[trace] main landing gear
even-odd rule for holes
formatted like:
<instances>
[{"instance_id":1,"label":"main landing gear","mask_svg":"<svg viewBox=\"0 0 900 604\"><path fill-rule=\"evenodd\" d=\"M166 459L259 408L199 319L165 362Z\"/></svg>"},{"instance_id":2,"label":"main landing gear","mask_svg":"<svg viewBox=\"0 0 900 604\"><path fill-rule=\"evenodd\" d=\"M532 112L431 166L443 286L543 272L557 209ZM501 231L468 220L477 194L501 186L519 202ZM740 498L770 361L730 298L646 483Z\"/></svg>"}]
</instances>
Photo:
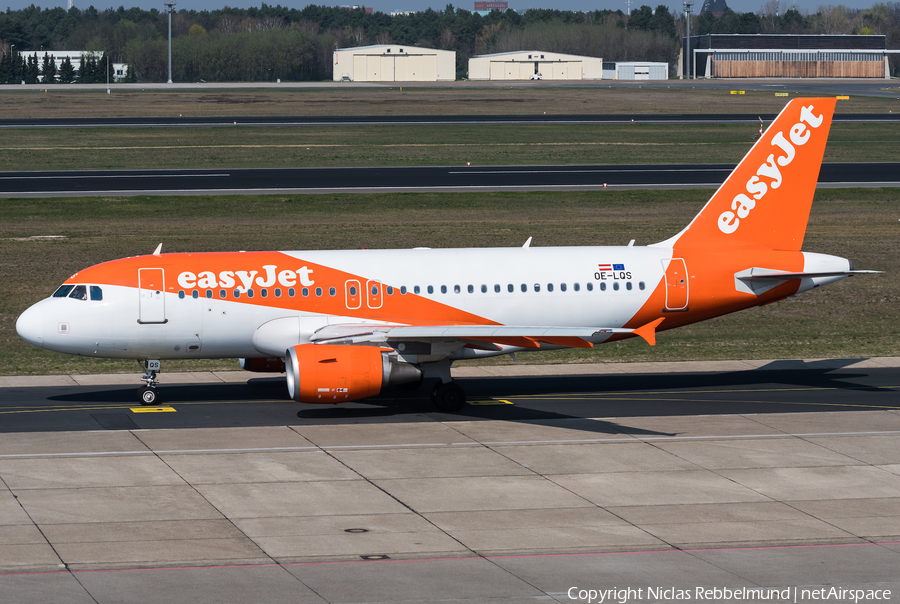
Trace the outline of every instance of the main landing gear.
<instances>
[{"instance_id":1,"label":"main landing gear","mask_svg":"<svg viewBox=\"0 0 900 604\"><path fill-rule=\"evenodd\" d=\"M138 391L138 398L141 404L145 406L151 406L157 404L159 400L159 393L156 387L158 383L157 375L160 369L160 360L147 360L146 365L139 360L138 364L146 371L140 379L145 382L145 386L141 387Z\"/></svg>"},{"instance_id":2,"label":"main landing gear","mask_svg":"<svg viewBox=\"0 0 900 604\"><path fill-rule=\"evenodd\" d=\"M432 400L433 404L439 411L446 412L459 412L466 403L466 398L464 390L455 383L451 382L438 382L435 386L432 393Z\"/></svg>"}]
</instances>

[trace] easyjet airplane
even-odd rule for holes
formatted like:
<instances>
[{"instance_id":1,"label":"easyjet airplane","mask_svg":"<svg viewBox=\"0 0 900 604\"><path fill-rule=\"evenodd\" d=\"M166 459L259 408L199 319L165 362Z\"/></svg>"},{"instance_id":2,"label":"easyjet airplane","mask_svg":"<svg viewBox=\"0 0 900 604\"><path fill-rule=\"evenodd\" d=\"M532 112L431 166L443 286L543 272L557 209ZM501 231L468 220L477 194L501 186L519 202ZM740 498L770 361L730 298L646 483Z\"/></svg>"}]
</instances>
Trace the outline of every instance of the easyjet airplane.
<instances>
[{"instance_id":1,"label":"easyjet airplane","mask_svg":"<svg viewBox=\"0 0 900 604\"><path fill-rule=\"evenodd\" d=\"M436 249L205 253L154 254L109 261L83 270L69 278L52 296L33 305L18 318L17 331L24 340L44 349L84 356L137 359L145 370L139 396L142 404L155 404L161 360L239 357L244 370L284 372L292 399L308 403L336 403L374 397L386 386L434 379L433 401L438 410L458 411L465 402L465 392L451 380L450 365L455 360L565 347L588 347L638 335L653 346L657 332L772 302L857 273L847 258L800 251L835 105L835 98L792 99L688 227L668 240L644 247L529 247L485 249Z\"/></svg>"}]
</instances>

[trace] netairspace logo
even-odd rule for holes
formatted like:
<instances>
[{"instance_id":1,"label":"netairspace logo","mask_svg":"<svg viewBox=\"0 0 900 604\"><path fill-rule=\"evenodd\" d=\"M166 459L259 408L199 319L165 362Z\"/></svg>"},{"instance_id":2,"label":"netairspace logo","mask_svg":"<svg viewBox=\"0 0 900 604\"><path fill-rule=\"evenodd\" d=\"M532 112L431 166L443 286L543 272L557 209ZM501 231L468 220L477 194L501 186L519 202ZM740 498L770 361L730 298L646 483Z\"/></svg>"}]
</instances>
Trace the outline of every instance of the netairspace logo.
<instances>
[{"instance_id":1,"label":"netairspace logo","mask_svg":"<svg viewBox=\"0 0 900 604\"><path fill-rule=\"evenodd\" d=\"M743 587L738 589L697 587L690 589L683 589L672 587L586 589L571 587L566 594L571 600L593 604L623 604L646 601L654 602L701 601L721 602L736 601L765 601L798 603L826 601L858 603L862 602L891 600L891 590L847 589L839 587L825 587L816 589L789 587L780 589Z\"/></svg>"}]
</instances>

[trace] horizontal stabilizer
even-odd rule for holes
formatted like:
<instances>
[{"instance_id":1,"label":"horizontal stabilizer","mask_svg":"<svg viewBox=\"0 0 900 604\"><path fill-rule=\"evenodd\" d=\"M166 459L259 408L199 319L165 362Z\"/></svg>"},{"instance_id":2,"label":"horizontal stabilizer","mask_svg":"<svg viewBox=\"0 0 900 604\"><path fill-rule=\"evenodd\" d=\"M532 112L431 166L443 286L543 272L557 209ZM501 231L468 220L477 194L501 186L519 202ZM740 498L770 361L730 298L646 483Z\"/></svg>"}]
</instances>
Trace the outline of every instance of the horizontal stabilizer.
<instances>
[{"instance_id":1,"label":"horizontal stabilizer","mask_svg":"<svg viewBox=\"0 0 900 604\"><path fill-rule=\"evenodd\" d=\"M664 321L664 317L655 320L645 325L633 330L634 334L639 336L645 340L650 346L655 346L656 340L655 336L656 328Z\"/></svg>"},{"instance_id":2,"label":"horizontal stabilizer","mask_svg":"<svg viewBox=\"0 0 900 604\"><path fill-rule=\"evenodd\" d=\"M848 270L844 271L808 272L781 272L773 271L757 273L753 273L748 275L741 275L737 277L744 280L771 279L785 280L800 278L816 278L831 277L850 276L860 274L880 274L884 271L858 270Z\"/></svg>"}]
</instances>

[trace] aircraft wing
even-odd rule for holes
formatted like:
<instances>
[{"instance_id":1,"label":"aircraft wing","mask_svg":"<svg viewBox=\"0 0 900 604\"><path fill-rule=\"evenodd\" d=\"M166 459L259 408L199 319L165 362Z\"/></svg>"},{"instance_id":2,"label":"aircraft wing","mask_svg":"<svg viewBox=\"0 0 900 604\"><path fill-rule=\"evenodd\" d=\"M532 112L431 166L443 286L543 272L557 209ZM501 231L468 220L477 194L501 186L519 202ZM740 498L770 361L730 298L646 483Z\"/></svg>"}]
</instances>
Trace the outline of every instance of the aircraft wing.
<instances>
[{"instance_id":1,"label":"aircraft wing","mask_svg":"<svg viewBox=\"0 0 900 604\"><path fill-rule=\"evenodd\" d=\"M311 336L310 340L317 343L342 344L354 344L449 341L484 343L494 345L498 344L528 348L539 348L542 343L572 347L593 347L590 338L601 335L618 333L639 335L651 344L655 343L655 328L663 320L659 319L643 327L635 329L610 327L560 327L538 326L469 325L406 326L362 324L342 324L326 326Z\"/></svg>"}]
</instances>

